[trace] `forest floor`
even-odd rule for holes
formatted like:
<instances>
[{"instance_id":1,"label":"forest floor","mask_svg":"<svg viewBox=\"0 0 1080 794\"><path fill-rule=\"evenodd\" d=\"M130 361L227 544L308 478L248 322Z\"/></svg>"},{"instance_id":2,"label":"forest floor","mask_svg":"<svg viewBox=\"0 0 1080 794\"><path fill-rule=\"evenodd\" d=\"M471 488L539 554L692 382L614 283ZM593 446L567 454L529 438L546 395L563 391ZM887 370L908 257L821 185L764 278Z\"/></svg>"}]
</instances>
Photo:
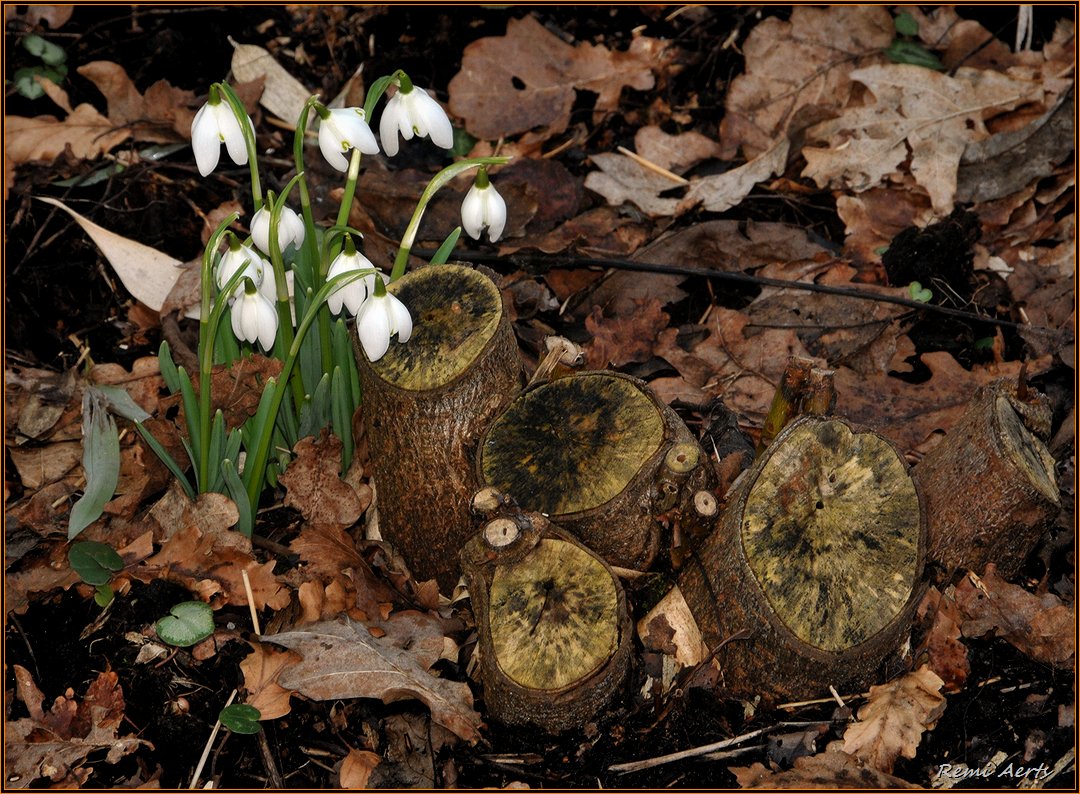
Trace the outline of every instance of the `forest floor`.
<instances>
[{"instance_id":1,"label":"forest floor","mask_svg":"<svg viewBox=\"0 0 1080 794\"><path fill-rule=\"evenodd\" d=\"M1075 288L1074 8L1035 6L1027 49L1016 49L1017 6L969 9L914 7L86 7L6 5L5 192L5 787L187 787L222 708L236 693L264 716L258 734L218 733L200 779L217 787L838 787L1075 788L1074 667ZM311 514L298 481L263 497L252 544L220 541L236 513L226 497L189 504L124 419L118 494L80 538L110 543L124 559L106 608L68 564L68 514L83 488L83 394L87 384L120 386L162 424L175 418L156 362L164 331L124 241L134 241L179 264L197 261L211 229L232 210L251 213L246 170L227 161L201 179L190 148L190 122L216 80L236 82L254 120L266 186L279 191L293 175L290 90L358 103L375 78L401 68L446 106L457 131L455 154L513 156L491 179L508 202L508 228L496 244L461 239L453 257L491 267L505 296L527 370L535 368L552 333L580 344L587 369L614 369L642 379L697 433L707 430L707 405L719 397L754 442L790 356L805 356L835 372L836 414L884 434L914 466L954 427L977 388L1004 377L1045 393L1053 416L1045 442L1055 461L1062 509L1015 578L928 568L933 587L909 640L864 692L822 692L802 705L732 698L706 684L665 688L636 638L632 681L596 721L556 736L485 720L482 689L472 677L476 638L468 603L404 575L390 547L364 538L371 497L362 438L348 490L358 512L335 525ZM278 680L297 659L254 633L239 571L250 573L265 638L339 615L367 615L371 632L407 633L424 673L453 683L458 700L435 714L422 681L406 693L383 686L359 660L339 671L363 680L367 696L307 697ZM364 232L365 255L388 268L420 190L451 155L415 139L395 157L366 157L350 224ZM167 647L153 627L177 602L199 598L214 606L214 635L191 648ZM468 182L455 181L430 205L416 241L419 254L435 249L453 226ZM317 221L335 216L341 181L311 146L307 159ZM255 81L233 79L240 45L255 45L277 67ZM611 767L737 738L730 746L628 773ZM896 694L913 679L934 682L925 708ZM877 721L870 755L852 745L849 728ZM639 619L655 594L627 581L632 612ZM995 602L994 615L976 614L975 589ZM70 211L112 233L92 239ZM195 323L182 321L178 338L194 346ZM809 288L782 288L756 279L798 281ZM814 286L862 289L857 298Z\"/></svg>"}]
</instances>

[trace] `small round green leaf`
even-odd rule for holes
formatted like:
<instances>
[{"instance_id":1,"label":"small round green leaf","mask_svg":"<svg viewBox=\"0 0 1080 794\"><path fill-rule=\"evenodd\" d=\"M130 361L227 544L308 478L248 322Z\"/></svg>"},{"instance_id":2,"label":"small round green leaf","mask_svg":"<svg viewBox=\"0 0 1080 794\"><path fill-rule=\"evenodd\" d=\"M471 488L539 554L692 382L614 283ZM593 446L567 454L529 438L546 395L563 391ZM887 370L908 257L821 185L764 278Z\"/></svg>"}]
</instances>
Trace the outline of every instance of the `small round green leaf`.
<instances>
[{"instance_id":1,"label":"small round green leaf","mask_svg":"<svg viewBox=\"0 0 1080 794\"><path fill-rule=\"evenodd\" d=\"M124 566L123 560L112 547L104 543L89 541L83 541L72 544L68 552L68 559L72 568L79 576L82 581L95 586L102 586L108 584L115 572L121 570Z\"/></svg>"},{"instance_id":2,"label":"small round green leaf","mask_svg":"<svg viewBox=\"0 0 1080 794\"><path fill-rule=\"evenodd\" d=\"M895 63L914 65L933 70L943 70L944 66L936 56L917 42L901 40L895 40L884 52L886 56Z\"/></svg>"},{"instance_id":3,"label":"small round green leaf","mask_svg":"<svg viewBox=\"0 0 1080 794\"><path fill-rule=\"evenodd\" d=\"M94 598L96 604L104 609L106 607L111 603L114 598L114 592L110 586L106 584L107 585L100 585L96 587Z\"/></svg>"},{"instance_id":4,"label":"small round green leaf","mask_svg":"<svg viewBox=\"0 0 1080 794\"><path fill-rule=\"evenodd\" d=\"M174 646L185 647L193 645L211 635L214 629L213 611L209 605L201 601L188 601L176 605L170 610L170 614L157 621L155 628L159 637L165 642Z\"/></svg>"},{"instance_id":5,"label":"small round green leaf","mask_svg":"<svg viewBox=\"0 0 1080 794\"><path fill-rule=\"evenodd\" d=\"M919 29L918 23L910 13L906 12L902 12L895 17L894 22L895 28L898 34L906 36L917 36Z\"/></svg>"},{"instance_id":6,"label":"small round green leaf","mask_svg":"<svg viewBox=\"0 0 1080 794\"><path fill-rule=\"evenodd\" d=\"M931 290L922 286L920 282L916 281L912 281L909 285L908 289L910 297L914 300L925 303L930 301L933 295Z\"/></svg>"},{"instance_id":7,"label":"small round green leaf","mask_svg":"<svg viewBox=\"0 0 1080 794\"><path fill-rule=\"evenodd\" d=\"M235 703L224 708L219 714L218 718L223 725L235 733L246 734L256 734L261 728L259 721L261 714L259 710L251 705L240 703Z\"/></svg>"}]
</instances>

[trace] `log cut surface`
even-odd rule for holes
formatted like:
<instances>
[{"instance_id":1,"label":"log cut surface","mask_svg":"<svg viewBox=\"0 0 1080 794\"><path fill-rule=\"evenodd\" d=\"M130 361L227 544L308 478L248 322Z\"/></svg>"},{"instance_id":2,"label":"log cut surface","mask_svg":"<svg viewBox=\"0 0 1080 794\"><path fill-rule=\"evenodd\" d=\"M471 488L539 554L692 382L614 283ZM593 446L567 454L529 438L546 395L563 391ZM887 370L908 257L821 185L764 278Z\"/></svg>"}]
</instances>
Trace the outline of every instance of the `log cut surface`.
<instances>
[{"instance_id":1,"label":"log cut surface","mask_svg":"<svg viewBox=\"0 0 1080 794\"><path fill-rule=\"evenodd\" d=\"M543 539L522 563L496 568L491 587L490 630L497 661L505 674L522 686L540 690L558 690L587 678L611 659L619 643L618 596L612 576L598 560L579 547L558 539Z\"/></svg>"},{"instance_id":2,"label":"log cut surface","mask_svg":"<svg viewBox=\"0 0 1080 794\"><path fill-rule=\"evenodd\" d=\"M483 481L516 498L525 508L553 515L572 514L601 506L620 494L663 444L666 423L654 402L630 380L601 373L588 374L555 380L527 393L495 422L482 452L481 464Z\"/></svg>"},{"instance_id":3,"label":"log cut surface","mask_svg":"<svg viewBox=\"0 0 1080 794\"><path fill-rule=\"evenodd\" d=\"M464 373L480 355L495 334L501 318L502 302L498 289L490 279L480 277L471 269L456 265L440 265L438 278L425 278L419 270L414 278L400 280L388 287L409 309L414 321L414 332L408 344L392 344L386 355L371 366L383 380L401 389L417 391L434 389L449 383ZM447 299L447 278L456 282L452 300Z\"/></svg>"},{"instance_id":4,"label":"log cut surface","mask_svg":"<svg viewBox=\"0 0 1080 794\"><path fill-rule=\"evenodd\" d=\"M910 598L919 566L920 508L917 492L895 450L878 436L854 433L843 423L830 422L814 427L803 426L770 456L747 499L741 529L746 558L774 611L800 640L826 651L840 651L871 638L898 615Z\"/></svg>"}]
</instances>

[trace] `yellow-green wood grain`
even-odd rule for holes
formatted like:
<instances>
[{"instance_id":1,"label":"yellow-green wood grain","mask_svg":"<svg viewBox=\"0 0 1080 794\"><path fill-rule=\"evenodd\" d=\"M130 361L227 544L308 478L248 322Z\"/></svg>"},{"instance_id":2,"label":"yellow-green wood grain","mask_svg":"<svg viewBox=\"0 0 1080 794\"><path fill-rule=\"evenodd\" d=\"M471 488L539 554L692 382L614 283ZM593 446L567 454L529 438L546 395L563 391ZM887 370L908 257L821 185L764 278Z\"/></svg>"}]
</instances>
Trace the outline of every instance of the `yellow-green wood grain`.
<instances>
[{"instance_id":1,"label":"yellow-green wood grain","mask_svg":"<svg viewBox=\"0 0 1080 794\"><path fill-rule=\"evenodd\" d=\"M742 541L746 559L778 618L801 640L824 651L842 651L874 636L900 613L912 593L919 564L920 506L916 488L893 446L872 433L856 434L839 421L803 424L775 446L746 499L742 523Z\"/></svg>"},{"instance_id":2,"label":"yellow-green wood grain","mask_svg":"<svg viewBox=\"0 0 1080 794\"><path fill-rule=\"evenodd\" d=\"M386 355L371 366L383 380L400 388L413 391L424 391L446 385L461 375L486 347L497 329L502 313L501 295L494 283L474 270L457 265L436 265L413 271L387 287L407 306L413 320L413 337L405 344L392 343Z\"/></svg>"},{"instance_id":3,"label":"yellow-green wood grain","mask_svg":"<svg viewBox=\"0 0 1080 794\"><path fill-rule=\"evenodd\" d=\"M619 639L618 597L615 580L604 565L584 549L563 540L546 538L520 562L496 568L490 590L489 624L496 661L503 672L521 686L541 690L558 690L581 681L600 668L615 652Z\"/></svg>"},{"instance_id":4,"label":"yellow-green wood grain","mask_svg":"<svg viewBox=\"0 0 1080 794\"><path fill-rule=\"evenodd\" d=\"M600 507L621 493L663 443L665 425L661 414L651 399L630 380L603 373L588 373L551 382L520 396L492 426L482 451L481 464L483 481L514 497L524 508L553 515L564 515Z\"/></svg>"}]
</instances>

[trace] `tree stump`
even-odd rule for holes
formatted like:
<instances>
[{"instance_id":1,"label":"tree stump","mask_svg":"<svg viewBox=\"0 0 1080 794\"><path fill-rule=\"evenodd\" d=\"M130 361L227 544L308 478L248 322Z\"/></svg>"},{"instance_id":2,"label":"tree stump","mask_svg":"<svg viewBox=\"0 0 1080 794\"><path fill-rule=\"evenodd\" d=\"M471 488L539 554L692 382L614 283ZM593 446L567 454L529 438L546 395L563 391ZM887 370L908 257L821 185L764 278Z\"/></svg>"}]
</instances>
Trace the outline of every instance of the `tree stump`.
<instances>
[{"instance_id":1,"label":"tree stump","mask_svg":"<svg viewBox=\"0 0 1080 794\"><path fill-rule=\"evenodd\" d=\"M475 459L478 442L491 420L504 409L523 384L523 374L515 339L498 288L486 275L461 265L439 265L416 270L387 286L410 310L415 324L412 336L406 344L393 343L384 358L370 363L355 337L354 346L364 402L363 419L377 491L380 533L396 548L418 579L435 578L443 592L450 592L458 579L458 554L473 532L469 501L476 488Z\"/></svg>"},{"instance_id":2,"label":"tree stump","mask_svg":"<svg viewBox=\"0 0 1080 794\"><path fill-rule=\"evenodd\" d=\"M711 489L716 478L708 459L682 421L639 380L614 372L586 372L535 385L523 392L491 426L481 446L478 467L481 482L513 497L524 509L544 513L613 565L644 570L653 562L660 544L661 520L679 528L679 535L698 535L715 520L715 507L697 493Z\"/></svg>"},{"instance_id":3,"label":"tree stump","mask_svg":"<svg viewBox=\"0 0 1080 794\"><path fill-rule=\"evenodd\" d=\"M952 571L966 568L980 573L987 563L995 563L1001 576L1009 578L1015 575L1060 511L1060 497L1055 475L1055 462L1039 435L1049 435L1049 408L1045 397L1029 391L1025 400L1018 395L1016 385L1002 380L977 389L963 417L939 444L913 469L926 501L928 524L928 556Z\"/></svg>"},{"instance_id":4,"label":"tree stump","mask_svg":"<svg viewBox=\"0 0 1080 794\"><path fill-rule=\"evenodd\" d=\"M472 601L479 638L480 668L487 711L493 717L507 724L531 724L553 733L580 726L595 718L624 684L630 665L631 628L623 589L609 565L570 535L557 529L539 514L510 509L488 521L479 534L467 544L461 555Z\"/></svg>"},{"instance_id":5,"label":"tree stump","mask_svg":"<svg viewBox=\"0 0 1080 794\"><path fill-rule=\"evenodd\" d=\"M641 622L644 630L676 627L678 617L657 622L666 612L678 616L684 599L699 631L683 626L682 635L693 646L680 649L683 658L696 663L714 652L723 676L721 687L732 695L798 698L817 696L829 686L864 685L887 655L897 649L919 601L926 540L920 496L901 455L889 441L874 433L857 431L843 420L806 416L789 425L732 489L718 527L683 567L676 589Z\"/></svg>"}]
</instances>

